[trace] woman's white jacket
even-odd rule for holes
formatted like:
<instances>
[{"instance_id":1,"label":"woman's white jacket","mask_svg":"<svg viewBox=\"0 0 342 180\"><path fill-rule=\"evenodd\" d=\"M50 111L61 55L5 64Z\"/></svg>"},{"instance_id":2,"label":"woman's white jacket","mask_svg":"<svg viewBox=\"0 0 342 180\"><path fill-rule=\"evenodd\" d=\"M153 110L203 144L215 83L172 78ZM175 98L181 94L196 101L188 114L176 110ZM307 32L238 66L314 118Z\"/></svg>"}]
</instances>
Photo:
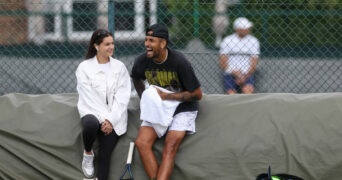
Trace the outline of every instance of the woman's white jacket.
<instances>
[{"instance_id":1,"label":"woman's white jacket","mask_svg":"<svg viewBox=\"0 0 342 180\"><path fill-rule=\"evenodd\" d=\"M122 62L111 57L110 58L110 68L107 75L104 71L102 71L95 55L95 57L81 62L78 66L76 73L77 81L78 101L77 105L80 117L90 114L96 116L100 124L107 119L111 122L116 133L119 135L126 133L127 129L127 107L129 102L131 90L131 85L130 76L126 67Z\"/></svg>"}]
</instances>

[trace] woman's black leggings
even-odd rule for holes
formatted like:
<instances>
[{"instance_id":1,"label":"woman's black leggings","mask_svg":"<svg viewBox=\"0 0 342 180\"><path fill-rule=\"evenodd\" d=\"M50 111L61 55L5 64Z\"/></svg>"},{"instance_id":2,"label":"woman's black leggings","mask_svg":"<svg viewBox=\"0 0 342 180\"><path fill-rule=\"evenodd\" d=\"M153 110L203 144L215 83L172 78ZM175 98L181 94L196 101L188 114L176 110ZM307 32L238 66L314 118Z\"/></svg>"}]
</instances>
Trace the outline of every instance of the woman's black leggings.
<instances>
[{"instance_id":1,"label":"woman's black leggings","mask_svg":"<svg viewBox=\"0 0 342 180\"><path fill-rule=\"evenodd\" d=\"M98 180L107 180L108 178L109 172L109 168L111 157L112 152L118 141L119 137L114 131L108 135L105 135L101 130L101 125L98 120L94 115L93 115L88 114L81 118L83 129L83 139L84 147L87 152L91 151L96 138L98 138L99 146L98 158L97 165L98 163L97 172L97 176Z\"/></svg>"}]
</instances>

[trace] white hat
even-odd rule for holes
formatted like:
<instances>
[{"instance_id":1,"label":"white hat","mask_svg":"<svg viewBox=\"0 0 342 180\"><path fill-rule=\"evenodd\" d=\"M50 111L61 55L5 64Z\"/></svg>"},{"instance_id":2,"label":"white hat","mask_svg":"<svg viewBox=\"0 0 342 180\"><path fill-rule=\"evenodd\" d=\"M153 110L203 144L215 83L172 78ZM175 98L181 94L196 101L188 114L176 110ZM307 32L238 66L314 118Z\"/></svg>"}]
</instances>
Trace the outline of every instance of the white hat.
<instances>
[{"instance_id":1,"label":"white hat","mask_svg":"<svg viewBox=\"0 0 342 180\"><path fill-rule=\"evenodd\" d=\"M244 17L240 17L235 20L233 25L234 29L248 29L252 27L253 25L253 23L248 20L248 19Z\"/></svg>"}]
</instances>

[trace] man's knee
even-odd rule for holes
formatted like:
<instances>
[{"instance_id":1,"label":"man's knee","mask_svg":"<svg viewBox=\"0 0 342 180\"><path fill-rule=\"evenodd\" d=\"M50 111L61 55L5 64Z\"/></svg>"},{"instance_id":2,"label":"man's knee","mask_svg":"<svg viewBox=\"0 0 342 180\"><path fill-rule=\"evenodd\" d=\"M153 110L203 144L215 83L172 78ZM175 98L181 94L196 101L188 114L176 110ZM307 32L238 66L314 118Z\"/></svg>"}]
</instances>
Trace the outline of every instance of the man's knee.
<instances>
[{"instance_id":1,"label":"man's knee","mask_svg":"<svg viewBox=\"0 0 342 180\"><path fill-rule=\"evenodd\" d=\"M144 146L145 146L146 142L145 144L142 140L141 141L138 137L135 141L135 145L138 149Z\"/></svg>"},{"instance_id":2,"label":"man's knee","mask_svg":"<svg viewBox=\"0 0 342 180\"><path fill-rule=\"evenodd\" d=\"M245 94L252 94L254 91L254 86L252 84L248 84L246 85L242 88L242 92Z\"/></svg>"},{"instance_id":3,"label":"man's knee","mask_svg":"<svg viewBox=\"0 0 342 180\"><path fill-rule=\"evenodd\" d=\"M236 94L236 90L232 89L230 89L226 91L226 94Z\"/></svg>"},{"instance_id":4,"label":"man's knee","mask_svg":"<svg viewBox=\"0 0 342 180\"><path fill-rule=\"evenodd\" d=\"M147 141L142 139L142 138L137 137L137 139L135 141L135 146L139 149L143 149L152 148L152 146L153 144Z\"/></svg>"},{"instance_id":5,"label":"man's knee","mask_svg":"<svg viewBox=\"0 0 342 180\"><path fill-rule=\"evenodd\" d=\"M135 144L138 149L148 149L152 148L152 147L154 143L157 138L157 136L153 128L145 126L144 127L140 127L140 129L137 137L135 141Z\"/></svg>"}]
</instances>

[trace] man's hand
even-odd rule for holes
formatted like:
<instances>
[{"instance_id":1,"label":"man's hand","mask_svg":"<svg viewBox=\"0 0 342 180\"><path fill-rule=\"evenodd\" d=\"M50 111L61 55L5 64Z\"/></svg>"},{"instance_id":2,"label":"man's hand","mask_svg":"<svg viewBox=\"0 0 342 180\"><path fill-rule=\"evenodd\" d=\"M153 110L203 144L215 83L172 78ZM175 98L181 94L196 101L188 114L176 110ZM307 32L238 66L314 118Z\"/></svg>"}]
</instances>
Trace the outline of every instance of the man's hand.
<instances>
[{"instance_id":1,"label":"man's hand","mask_svg":"<svg viewBox=\"0 0 342 180\"><path fill-rule=\"evenodd\" d=\"M245 83L247 79L248 78L244 75L240 76L235 79L236 84L240 86L242 86L244 83L245 85Z\"/></svg>"},{"instance_id":2,"label":"man's hand","mask_svg":"<svg viewBox=\"0 0 342 180\"><path fill-rule=\"evenodd\" d=\"M236 84L240 86L244 84L246 81L248 77L242 73L242 72L238 70L235 70L231 73L235 80Z\"/></svg>"},{"instance_id":3,"label":"man's hand","mask_svg":"<svg viewBox=\"0 0 342 180\"><path fill-rule=\"evenodd\" d=\"M164 92L158 88L156 88L157 92L163 101L164 99L165 101L165 96L168 94Z\"/></svg>"},{"instance_id":4,"label":"man's hand","mask_svg":"<svg viewBox=\"0 0 342 180\"><path fill-rule=\"evenodd\" d=\"M241 78L243 75L243 73L239 70L233 70L231 73L232 76L237 79Z\"/></svg>"}]
</instances>

